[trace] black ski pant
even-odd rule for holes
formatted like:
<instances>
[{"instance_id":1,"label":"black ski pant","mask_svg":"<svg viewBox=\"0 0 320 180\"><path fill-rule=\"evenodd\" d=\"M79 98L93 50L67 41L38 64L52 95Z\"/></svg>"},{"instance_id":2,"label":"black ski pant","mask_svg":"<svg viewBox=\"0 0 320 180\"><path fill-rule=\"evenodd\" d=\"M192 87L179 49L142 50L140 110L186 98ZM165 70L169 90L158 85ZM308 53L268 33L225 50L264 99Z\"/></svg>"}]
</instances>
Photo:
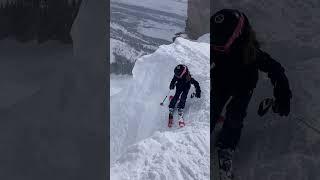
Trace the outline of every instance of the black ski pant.
<instances>
[{"instance_id":1,"label":"black ski pant","mask_svg":"<svg viewBox=\"0 0 320 180\"><path fill-rule=\"evenodd\" d=\"M239 142L243 125L243 121L247 114L247 108L249 103L252 96L253 90L238 92L234 94L229 93L225 91L213 91L212 94L211 108L212 118L213 121L211 125L211 133L212 133L224 107L229 99L230 99L229 103L227 104L225 118L223 126L221 131L219 135L218 142L219 146L222 146L222 148L228 148L235 149Z\"/></svg>"},{"instance_id":2,"label":"black ski pant","mask_svg":"<svg viewBox=\"0 0 320 180\"><path fill-rule=\"evenodd\" d=\"M176 91L174 96L170 102L169 107L170 108L175 108L175 106L178 100L179 100L179 102L177 106L178 109L184 109L185 105L185 104L187 97L190 87L185 87L187 88L176 88ZM180 101L179 99L180 96Z\"/></svg>"}]
</instances>

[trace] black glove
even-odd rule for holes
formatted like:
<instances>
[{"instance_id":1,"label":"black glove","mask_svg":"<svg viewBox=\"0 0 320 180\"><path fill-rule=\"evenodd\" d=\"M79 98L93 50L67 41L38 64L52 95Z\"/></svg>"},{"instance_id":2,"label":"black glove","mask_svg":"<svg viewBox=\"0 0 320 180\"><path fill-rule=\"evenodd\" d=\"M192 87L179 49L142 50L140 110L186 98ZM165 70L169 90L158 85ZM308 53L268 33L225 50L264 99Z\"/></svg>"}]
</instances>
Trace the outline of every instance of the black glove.
<instances>
[{"instance_id":1,"label":"black glove","mask_svg":"<svg viewBox=\"0 0 320 180\"><path fill-rule=\"evenodd\" d=\"M196 91L195 97L200 98L201 96L201 92L199 90L197 93Z\"/></svg>"},{"instance_id":2,"label":"black glove","mask_svg":"<svg viewBox=\"0 0 320 180\"><path fill-rule=\"evenodd\" d=\"M173 84L170 84L169 89L172 90L174 89L175 84L171 83Z\"/></svg>"},{"instance_id":3,"label":"black glove","mask_svg":"<svg viewBox=\"0 0 320 180\"><path fill-rule=\"evenodd\" d=\"M292 94L290 89L289 88L288 82L286 78L285 77L285 81L275 82L274 90L274 94L275 100L273 107L273 111L281 116L288 116L290 112L290 101L292 97Z\"/></svg>"}]
</instances>

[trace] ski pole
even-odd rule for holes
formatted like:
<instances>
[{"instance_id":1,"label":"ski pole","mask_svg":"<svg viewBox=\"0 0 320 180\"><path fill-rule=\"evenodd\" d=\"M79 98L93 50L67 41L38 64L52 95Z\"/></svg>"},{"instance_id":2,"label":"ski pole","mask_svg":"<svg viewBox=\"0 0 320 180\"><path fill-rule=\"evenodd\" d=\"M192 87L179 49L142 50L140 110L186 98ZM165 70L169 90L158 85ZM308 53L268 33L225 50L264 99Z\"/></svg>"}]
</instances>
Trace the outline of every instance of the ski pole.
<instances>
[{"instance_id":1,"label":"ski pole","mask_svg":"<svg viewBox=\"0 0 320 180\"><path fill-rule=\"evenodd\" d=\"M166 99L170 93L171 90L169 90L169 91L163 100L160 104L162 107Z\"/></svg>"}]
</instances>

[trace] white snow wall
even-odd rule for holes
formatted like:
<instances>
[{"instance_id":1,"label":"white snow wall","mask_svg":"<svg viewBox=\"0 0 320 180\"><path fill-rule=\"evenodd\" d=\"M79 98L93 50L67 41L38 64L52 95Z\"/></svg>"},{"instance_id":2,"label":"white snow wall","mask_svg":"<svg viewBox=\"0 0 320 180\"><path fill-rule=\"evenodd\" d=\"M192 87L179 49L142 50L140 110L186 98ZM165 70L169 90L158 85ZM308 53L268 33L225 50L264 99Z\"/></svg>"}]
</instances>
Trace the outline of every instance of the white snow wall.
<instances>
[{"instance_id":1,"label":"white snow wall","mask_svg":"<svg viewBox=\"0 0 320 180\"><path fill-rule=\"evenodd\" d=\"M303 180L307 180L320 179L319 166L320 168L320 136L300 122L296 117L301 117L313 126L319 129L320 125L319 112L320 108L319 83L320 79L318 75L320 72L319 61L320 53L318 49L320 44L320 36L319 32L320 24L320 11L319 13L320 3L318 0L297 0L293 1L289 0L274 1L252 0L215 0L212 6L215 12L223 8L234 8L239 9L245 12L249 18L262 44L263 49L267 51L285 67L293 91L292 108L292 114L287 118L281 118L277 116L271 115L261 118L256 115L258 104L263 98L272 96L272 89L269 81L265 76L261 74L259 83L250 105L248 115L241 140L239 150L236 154L235 165L235 172L238 179L250 180L257 179L262 180L277 179L290 180L288 179Z\"/></svg>"},{"instance_id":2,"label":"white snow wall","mask_svg":"<svg viewBox=\"0 0 320 180\"><path fill-rule=\"evenodd\" d=\"M51 180L74 180L89 179L102 180L106 179L105 170L106 143L105 124L107 117L105 105L107 101L105 89L106 75L105 71L106 49L105 27L106 23L105 1L90 0L85 2L84 0L73 28L74 45L76 49L74 58L72 47L63 45L53 42L49 42L40 46L35 43L19 44L13 41L7 41L1 42L0 62L1 72L0 94L6 93L5 102L1 100L0 119L0 179L17 180L23 179L28 180L42 179Z\"/></svg>"}]
</instances>

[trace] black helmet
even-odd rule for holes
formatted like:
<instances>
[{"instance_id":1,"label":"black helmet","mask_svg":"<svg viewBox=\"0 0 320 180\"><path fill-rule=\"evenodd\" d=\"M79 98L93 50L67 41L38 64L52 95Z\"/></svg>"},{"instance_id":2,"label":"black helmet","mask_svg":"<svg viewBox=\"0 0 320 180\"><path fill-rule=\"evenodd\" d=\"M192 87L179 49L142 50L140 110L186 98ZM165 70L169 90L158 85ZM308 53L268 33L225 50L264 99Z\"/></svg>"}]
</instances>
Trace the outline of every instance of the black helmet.
<instances>
[{"instance_id":1,"label":"black helmet","mask_svg":"<svg viewBox=\"0 0 320 180\"><path fill-rule=\"evenodd\" d=\"M240 11L232 9L222 9L214 14L211 18L210 21L211 35L212 37L211 42L215 51L224 52L224 53L229 51L231 46L234 42L246 32L243 31L247 31L247 26L249 26L249 23L247 18L244 13L240 12Z\"/></svg>"},{"instance_id":2,"label":"black helmet","mask_svg":"<svg viewBox=\"0 0 320 180\"><path fill-rule=\"evenodd\" d=\"M184 75L188 74L188 69L186 65L180 64L176 66L174 70L174 73L177 78L181 78L185 76Z\"/></svg>"}]
</instances>

